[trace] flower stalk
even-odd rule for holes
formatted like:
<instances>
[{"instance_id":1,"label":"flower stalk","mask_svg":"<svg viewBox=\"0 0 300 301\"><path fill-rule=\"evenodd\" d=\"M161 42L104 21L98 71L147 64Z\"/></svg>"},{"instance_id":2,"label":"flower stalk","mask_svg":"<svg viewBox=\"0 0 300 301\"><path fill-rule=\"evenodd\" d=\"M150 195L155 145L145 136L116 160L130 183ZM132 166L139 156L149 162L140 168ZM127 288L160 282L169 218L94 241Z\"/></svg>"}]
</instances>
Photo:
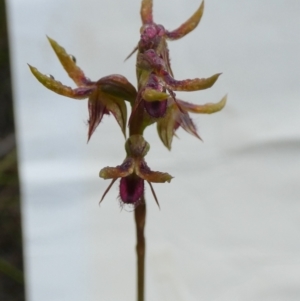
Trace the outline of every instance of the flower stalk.
<instances>
[{"instance_id":1,"label":"flower stalk","mask_svg":"<svg viewBox=\"0 0 300 301\"><path fill-rule=\"evenodd\" d=\"M145 238L144 233L146 218L146 203L143 195L141 204L135 209L134 213L135 215L136 233L137 245L136 243L137 263L137 301L144 301L145 281Z\"/></svg>"},{"instance_id":2,"label":"flower stalk","mask_svg":"<svg viewBox=\"0 0 300 301\"><path fill-rule=\"evenodd\" d=\"M136 247L137 257L137 301L144 301L145 289L145 238L144 233L146 217L145 182L149 183L155 202L159 205L152 183L161 183L170 182L173 177L166 172L154 171L147 165L145 158L150 148L150 144L144 139L144 130L149 126L156 124L158 135L164 145L171 151L172 142L178 128L182 127L185 131L200 139L196 126L189 114L210 114L222 110L226 103L227 96L224 96L218 103L207 103L203 105L197 105L179 99L176 94L177 91L199 91L212 87L222 73L217 73L209 77L179 80L175 78L171 67L167 42L171 40L179 40L197 27L202 17L204 9L204 1L189 19L173 31L168 31L162 25L154 23L152 10L153 4L152 0L143 0L140 11L142 24L138 44L126 59L130 57L137 51L136 73L137 79L137 89L124 76L117 74L105 76L96 81L90 80L78 66L73 56L67 53L65 49L52 39L48 38L51 46L66 71L77 87L73 88L64 85L50 76L44 75L34 67L29 65L31 71L38 81L46 87L54 92L64 96L79 100L87 99L89 116L88 125L88 141L90 140L96 129L106 115L113 115L125 138L125 158L121 164L114 167L105 167L100 170L99 176L104 179L111 179L110 184L103 194L100 201L101 203L114 183L118 180L120 201L122 206L129 206L134 209L137 243ZM131 109L128 119L126 102L128 102ZM130 134L126 140L128 128Z\"/></svg>"}]
</instances>

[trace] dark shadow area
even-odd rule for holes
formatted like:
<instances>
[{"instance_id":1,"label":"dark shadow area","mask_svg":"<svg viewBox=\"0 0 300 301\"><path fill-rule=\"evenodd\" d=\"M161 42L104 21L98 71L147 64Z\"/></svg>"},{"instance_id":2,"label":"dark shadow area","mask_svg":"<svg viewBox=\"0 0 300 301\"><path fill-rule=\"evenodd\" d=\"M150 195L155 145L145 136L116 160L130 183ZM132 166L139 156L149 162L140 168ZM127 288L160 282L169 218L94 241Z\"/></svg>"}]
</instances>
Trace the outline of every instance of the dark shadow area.
<instances>
[{"instance_id":1,"label":"dark shadow area","mask_svg":"<svg viewBox=\"0 0 300 301\"><path fill-rule=\"evenodd\" d=\"M14 120L9 55L9 48L6 18L5 1L0 0L0 301L21 301L25 300L24 291L23 268L22 242L20 200L17 154L14 131Z\"/></svg>"}]
</instances>

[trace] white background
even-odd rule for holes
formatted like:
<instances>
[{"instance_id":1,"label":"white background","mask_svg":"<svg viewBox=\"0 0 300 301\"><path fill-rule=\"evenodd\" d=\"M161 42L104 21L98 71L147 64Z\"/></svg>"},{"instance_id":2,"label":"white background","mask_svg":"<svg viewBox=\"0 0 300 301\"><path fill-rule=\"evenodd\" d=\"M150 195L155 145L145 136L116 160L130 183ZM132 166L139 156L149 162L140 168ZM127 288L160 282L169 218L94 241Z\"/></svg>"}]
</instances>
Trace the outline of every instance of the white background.
<instances>
[{"instance_id":1,"label":"white background","mask_svg":"<svg viewBox=\"0 0 300 301\"><path fill-rule=\"evenodd\" d=\"M222 112L209 116L193 116L204 142L200 142L182 131L177 132L181 139L174 139L171 153L161 145L154 126L146 131L146 138L152 147L146 159L151 169L168 172L175 177L170 184L154 185L161 207L159 211L147 187L147 260L146 289L147 301L197 301L300 301L300 136L300 40L300 0L229 0L225 1L207 0L203 18L198 28L183 39L170 43L170 51L175 78L180 79L209 76L218 72L224 72L213 88L202 92L178 93L179 97L195 103L215 102L228 92L228 104ZM120 129L113 118L106 116L87 145L87 103L62 97L44 88L30 73L26 63L30 63L44 73L50 73L67 85L75 86L67 76L46 39L46 34L53 38L77 58L78 64L92 80L114 73L123 74L135 85L135 56L123 64L124 59L138 43L140 23L140 0L59 0L7 0L16 116L22 190L27 301L130 301L135 300L135 231L132 212L120 210L117 184L113 187L99 208L98 201L109 183L97 177L101 167L119 165L124 158L123 139ZM169 29L174 29L191 16L201 3L195 0L156 0L154 4L154 19Z\"/></svg>"}]
</instances>

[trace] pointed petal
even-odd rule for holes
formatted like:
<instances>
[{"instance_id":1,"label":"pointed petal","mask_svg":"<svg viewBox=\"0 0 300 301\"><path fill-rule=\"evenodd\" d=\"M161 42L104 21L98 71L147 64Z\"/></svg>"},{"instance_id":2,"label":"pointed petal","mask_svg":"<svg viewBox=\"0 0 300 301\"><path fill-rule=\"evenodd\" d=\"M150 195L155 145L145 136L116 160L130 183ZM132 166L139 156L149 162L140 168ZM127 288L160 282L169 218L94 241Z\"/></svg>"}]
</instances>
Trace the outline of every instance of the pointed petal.
<instances>
[{"instance_id":1,"label":"pointed petal","mask_svg":"<svg viewBox=\"0 0 300 301\"><path fill-rule=\"evenodd\" d=\"M158 206L160 210L160 207L156 194L152 185L151 182L147 181L147 182L149 185L152 193L157 205L158 205Z\"/></svg>"},{"instance_id":2,"label":"pointed petal","mask_svg":"<svg viewBox=\"0 0 300 301\"><path fill-rule=\"evenodd\" d=\"M148 102L154 101L158 101L165 100L170 96L167 93L159 91L155 89L149 88L145 88L145 89L142 93L142 98Z\"/></svg>"},{"instance_id":3,"label":"pointed petal","mask_svg":"<svg viewBox=\"0 0 300 301\"><path fill-rule=\"evenodd\" d=\"M163 79L163 80L169 89L177 91L194 91L206 89L211 87L216 81L221 74L221 73L216 74L208 78L204 78L200 79L201 78L182 80L178 80L174 79L170 73L166 69L166 64L160 56L153 49L149 49L143 53L139 53L137 60L137 67L143 70L151 72L151 71L156 73L156 75Z\"/></svg>"},{"instance_id":4,"label":"pointed petal","mask_svg":"<svg viewBox=\"0 0 300 301\"><path fill-rule=\"evenodd\" d=\"M70 87L64 85L60 82L55 80L55 79L41 73L34 67L29 65L29 67L31 71L38 81L47 88L56 93L64 96L76 99L84 99L88 97L93 91L96 88L93 86L85 87L81 87L74 89Z\"/></svg>"},{"instance_id":5,"label":"pointed petal","mask_svg":"<svg viewBox=\"0 0 300 301\"><path fill-rule=\"evenodd\" d=\"M149 23L153 23L153 19L152 12L153 3L152 0L142 0L141 10L140 12L143 25L144 24Z\"/></svg>"},{"instance_id":6,"label":"pointed petal","mask_svg":"<svg viewBox=\"0 0 300 301\"><path fill-rule=\"evenodd\" d=\"M123 177L125 177L133 173L134 167L134 160L128 156L121 165L114 167L106 167L100 170L99 176L104 179L113 179Z\"/></svg>"},{"instance_id":7,"label":"pointed petal","mask_svg":"<svg viewBox=\"0 0 300 301\"><path fill-rule=\"evenodd\" d=\"M62 47L54 40L49 37L47 37L52 47L61 63L71 79L79 86L89 84L90 80L86 78L82 70L77 66L73 56L67 53L65 49Z\"/></svg>"},{"instance_id":8,"label":"pointed petal","mask_svg":"<svg viewBox=\"0 0 300 301\"><path fill-rule=\"evenodd\" d=\"M138 44L127 57L126 57L124 61L128 60L138 49Z\"/></svg>"},{"instance_id":9,"label":"pointed petal","mask_svg":"<svg viewBox=\"0 0 300 301\"><path fill-rule=\"evenodd\" d=\"M109 113L106 108L98 97L98 94L96 90L90 97L88 101L89 120L88 121L89 126L88 133L88 141L89 141L92 135L101 121L103 117L104 114L108 114Z\"/></svg>"},{"instance_id":10,"label":"pointed petal","mask_svg":"<svg viewBox=\"0 0 300 301\"><path fill-rule=\"evenodd\" d=\"M109 191L112 186L117 179L116 177L115 179L113 179L103 194L99 202L99 206L101 202L102 202L106 195Z\"/></svg>"},{"instance_id":11,"label":"pointed petal","mask_svg":"<svg viewBox=\"0 0 300 301\"><path fill-rule=\"evenodd\" d=\"M172 103L168 108L165 116L157 121L157 130L160 138L164 145L165 145L170 151L173 138L176 121L178 117L179 111L178 106L174 103Z\"/></svg>"},{"instance_id":12,"label":"pointed petal","mask_svg":"<svg viewBox=\"0 0 300 301\"><path fill-rule=\"evenodd\" d=\"M163 74L163 79L170 89L177 91L194 91L203 90L211 87L217 80L221 73L216 74L208 78L201 78L183 80L179 81L174 79L170 74L166 73Z\"/></svg>"},{"instance_id":13,"label":"pointed petal","mask_svg":"<svg viewBox=\"0 0 300 301\"><path fill-rule=\"evenodd\" d=\"M135 173L141 178L149 182L160 183L170 182L173 177L167 173L160 172L156 171L151 171L149 167L147 165L145 161L141 159L140 161L136 163Z\"/></svg>"},{"instance_id":14,"label":"pointed petal","mask_svg":"<svg viewBox=\"0 0 300 301\"><path fill-rule=\"evenodd\" d=\"M104 93L102 100L103 103L108 111L112 113L119 125L121 129L124 136L125 138L126 136L126 132L127 112L127 108L124 100L114 97L108 96Z\"/></svg>"},{"instance_id":15,"label":"pointed petal","mask_svg":"<svg viewBox=\"0 0 300 301\"><path fill-rule=\"evenodd\" d=\"M135 88L127 79L127 78L121 75L117 74L113 74L102 78L97 82L97 84L100 88L101 91L118 98L132 102L136 99L137 93L136 89Z\"/></svg>"},{"instance_id":16,"label":"pointed petal","mask_svg":"<svg viewBox=\"0 0 300 301\"><path fill-rule=\"evenodd\" d=\"M190 117L189 117L188 113L182 113L180 112L178 120L179 125L187 132L194 136L195 137L201 140L202 140L198 134L197 131L196 127L194 123Z\"/></svg>"},{"instance_id":17,"label":"pointed petal","mask_svg":"<svg viewBox=\"0 0 300 301\"><path fill-rule=\"evenodd\" d=\"M198 9L188 20L175 30L171 31L172 32L167 32L166 36L167 34L168 39L173 40L179 39L187 34L196 28L200 21L202 17L204 9L204 1L203 1Z\"/></svg>"},{"instance_id":18,"label":"pointed petal","mask_svg":"<svg viewBox=\"0 0 300 301\"><path fill-rule=\"evenodd\" d=\"M225 95L219 102L215 103L209 103L202 105L196 105L183 101L178 100L179 104L186 110L189 112L194 113L211 114L219 111L223 109L226 103L227 99L227 95Z\"/></svg>"}]
</instances>

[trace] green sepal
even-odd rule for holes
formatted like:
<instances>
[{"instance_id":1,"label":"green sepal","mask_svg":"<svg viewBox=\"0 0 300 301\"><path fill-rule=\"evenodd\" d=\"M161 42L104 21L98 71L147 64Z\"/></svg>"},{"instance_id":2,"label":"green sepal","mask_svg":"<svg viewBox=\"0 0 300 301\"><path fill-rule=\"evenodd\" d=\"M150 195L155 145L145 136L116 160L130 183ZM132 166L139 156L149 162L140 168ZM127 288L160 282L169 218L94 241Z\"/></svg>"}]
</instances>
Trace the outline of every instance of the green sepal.
<instances>
[{"instance_id":1,"label":"green sepal","mask_svg":"<svg viewBox=\"0 0 300 301\"><path fill-rule=\"evenodd\" d=\"M161 92L154 89L148 88L146 88L142 93L142 98L147 101L149 102L154 101L159 101L166 100L169 96L170 95L164 92Z\"/></svg>"},{"instance_id":2,"label":"green sepal","mask_svg":"<svg viewBox=\"0 0 300 301\"><path fill-rule=\"evenodd\" d=\"M70 87L63 85L61 82L57 81L53 78L51 76L45 75L40 72L34 67L28 64L29 67L32 73L39 82L47 88L56 93L64 96L76 99L84 99L86 98L93 92L94 88L93 86L81 87L74 89Z\"/></svg>"},{"instance_id":3,"label":"green sepal","mask_svg":"<svg viewBox=\"0 0 300 301\"><path fill-rule=\"evenodd\" d=\"M77 66L73 56L67 53L65 49L59 45L56 41L47 36L48 39L51 45L59 60L68 74L71 79L79 86L84 85L86 82L86 78L82 70Z\"/></svg>"}]
</instances>

